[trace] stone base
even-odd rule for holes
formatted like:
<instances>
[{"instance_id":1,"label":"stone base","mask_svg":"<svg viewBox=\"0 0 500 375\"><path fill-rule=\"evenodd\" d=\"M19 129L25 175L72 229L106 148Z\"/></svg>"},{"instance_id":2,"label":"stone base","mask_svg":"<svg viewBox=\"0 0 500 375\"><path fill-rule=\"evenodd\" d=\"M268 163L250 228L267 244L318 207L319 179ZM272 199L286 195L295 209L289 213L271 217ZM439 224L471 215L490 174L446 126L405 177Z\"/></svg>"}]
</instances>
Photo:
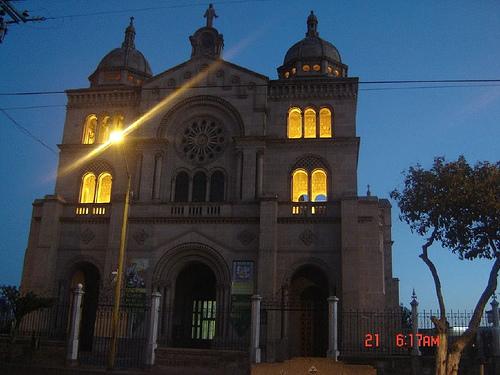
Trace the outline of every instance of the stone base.
<instances>
[{"instance_id":1,"label":"stone base","mask_svg":"<svg viewBox=\"0 0 500 375\"><path fill-rule=\"evenodd\" d=\"M304 357L299 357L280 363L265 363L252 365L252 375L273 375L277 374L296 375L322 375L331 374L354 375L376 375L376 370L374 367L367 365L355 365L345 364L341 362L336 362L332 359L328 358Z\"/></svg>"}]
</instances>

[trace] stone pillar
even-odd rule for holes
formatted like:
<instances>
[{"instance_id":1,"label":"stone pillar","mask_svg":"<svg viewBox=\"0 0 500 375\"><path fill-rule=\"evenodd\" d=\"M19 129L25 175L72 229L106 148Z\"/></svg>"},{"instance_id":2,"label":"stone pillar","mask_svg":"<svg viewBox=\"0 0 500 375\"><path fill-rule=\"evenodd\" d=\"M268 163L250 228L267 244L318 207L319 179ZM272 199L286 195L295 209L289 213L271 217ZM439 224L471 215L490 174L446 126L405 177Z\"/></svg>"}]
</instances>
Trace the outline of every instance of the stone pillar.
<instances>
[{"instance_id":1,"label":"stone pillar","mask_svg":"<svg viewBox=\"0 0 500 375\"><path fill-rule=\"evenodd\" d=\"M248 148L243 150L242 186L241 188L242 192L242 200L247 201L253 201L255 198L256 186L256 150Z\"/></svg>"},{"instance_id":2,"label":"stone pillar","mask_svg":"<svg viewBox=\"0 0 500 375\"><path fill-rule=\"evenodd\" d=\"M79 342L79 337L81 314L81 310L82 298L84 293L82 284L78 284L76 289L73 292L73 301L70 316L70 331L68 339L67 352L66 357L68 364L73 365L77 365Z\"/></svg>"},{"instance_id":3,"label":"stone pillar","mask_svg":"<svg viewBox=\"0 0 500 375\"><path fill-rule=\"evenodd\" d=\"M495 294L491 303L492 308L493 330L493 355L496 356L500 356L500 323L499 304L497 300L496 301L496 296Z\"/></svg>"},{"instance_id":4,"label":"stone pillar","mask_svg":"<svg viewBox=\"0 0 500 375\"><path fill-rule=\"evenodd\" d=\"M421 354L420 350L419 349L417 337L418 331L418 304L417 297L414 289L412 294L411 309L412 325L413 343L413 347L411 353L412 356L420 356Z\"/></svg>"},{"instance_id":5,"label":"stone pillar","mask_svg":"<svg viewBox=\"0 0 500 375\"><path fill-rule=\"evenodd\" d=\"M154 164L155 166L155 154L148 151L144 151L142 159L142 173L140 181L140 202L149 202L152 200L153 192L153 183L155 171Z\"/></svg>"},{"instance_id":6,"label":"stone pillar","mask_svg":"<svg viewBox=\"0 0 500 375\"><path fill-rule=\"evenodd\" d=\"M251 321L251 340L250 355L252 363L261 363L261 350L259 346L260 332L260 305L262 297L258 295L253 295L251 298L252 302Z\"/></svg>"},{"instance_id":7,"label":"stone pillar","mask_svg":"<svg viewBox=\"0 0 500 375\"><path fill-rule=\"evenodd\" d=\"M151 296L151 306L149 324L147 340L146 352L146 356L145 363L147 367L152 367L155 362L155 350L157 347L157 341L159 321L160 302L161 294L157 292L153 292Z\"/></svg>"},{"instance_id":8,"label":"stone pillar","mask_svg":"<svg viewBox=\"0 0 500 375\"><path fill-rule=\"evenodd\" d=\"M256 174L257 172L256 181L256 198L260 198L262 196L263 188L263 177L264 161L264 157L263 150L259 150L257 153L256 168Z\"/></svg>"},{"instance_id":9,"label":"stone pillar","mask_svg":"<svg viewBox=\"0 0 500 375\"><path fill-rule=\"evenodd\" d=\"M235 184L236 188L235 195L236 198L235 201L240 201L242 198L242 166L243 156L242 151L237 151L236 156L236 179Z\"/></svg>"},{"instance_id":10,"label":"stone pillar","mask_svg":"<svg viewBox=\"0 0 500 375\"><path fill-rule=\"evenodd\" d=\"M338 348L338 304L339 298L335 296L330 296L328 299L329 324L328 341L329 342L327 356L337 362L339 353Z\"/></svg>"}]
</instances>

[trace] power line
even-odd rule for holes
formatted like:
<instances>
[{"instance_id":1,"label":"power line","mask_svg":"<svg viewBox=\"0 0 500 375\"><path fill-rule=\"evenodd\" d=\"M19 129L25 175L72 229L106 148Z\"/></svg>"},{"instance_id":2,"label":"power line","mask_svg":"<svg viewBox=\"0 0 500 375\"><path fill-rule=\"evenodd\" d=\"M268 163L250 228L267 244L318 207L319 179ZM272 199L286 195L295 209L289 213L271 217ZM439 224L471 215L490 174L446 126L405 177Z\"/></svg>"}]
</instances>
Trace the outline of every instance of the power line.
<instances>
[{"instance_id":1,"label":"power line","mask_svg":"<svg viewBox=\"0 0 500 375\"><path fill-rule=\"evenodd\" d=\"M56 150L55 150L41 139L37 137L33 134L26 128L20 124L13 118L2 108L0 108L0 112L1 112L14 124L17 129L40 144L51 152L56 155L58 154Z\"/></svg>"},{"instance_id":2,"label":"power line","mask_svg":"<svg viewBox=\"0 0 500 375\"><path fill-rule=\"evenodd\" d=\"M388 85L399 84L408 85L410 86L396 87L364 88L360 88L360 90L376 90L380 91L384 90L405 89L422 89L445 88L457 88L480 87L497 87L500 83L500 79L464 79L452 80L446 79L448 80L398 80L376 81L359 81L358 85L368 85L379 84ZM244 87L248 88L255 87L268 87L270 84L259 84L249 83L247 84L210 85L198 85L190 86L189 89L212 88L233 88ZM20 92L8 92L0 93L0 96L21 96L44 95L52 95L65 94L67 91L42 91ZM154 87L144 88L140 88L143 90L176 90L181 88L181 86L173 86L175 87L161 88ZM457 84L459 83L467 83L467 85L444 85L422 86L411 86L411 84ZM333 81L329 83L344 84L344 81ZM289 85L293 85L294 81L288 81ZM487 83L489 84L478 85L478 83Z\"/></svg>"}]
</instances>

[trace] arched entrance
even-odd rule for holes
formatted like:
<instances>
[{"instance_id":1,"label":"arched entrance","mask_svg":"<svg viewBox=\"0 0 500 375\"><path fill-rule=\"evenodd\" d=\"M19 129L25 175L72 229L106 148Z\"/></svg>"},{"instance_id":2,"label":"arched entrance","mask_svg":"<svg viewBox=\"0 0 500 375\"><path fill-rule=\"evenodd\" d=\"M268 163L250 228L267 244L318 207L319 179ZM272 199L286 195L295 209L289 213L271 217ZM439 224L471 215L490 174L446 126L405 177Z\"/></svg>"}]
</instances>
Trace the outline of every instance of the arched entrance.
<instances>
[{"instance_id":1,"label":"arched entrance","mask_svg":"<svg viewBox=\"0 0 500 375\"><path fill-rule=\"evenodd\" d=\"M322 270L315 266L311 265L301 266L293 275L290 284L290 316L290 353L292 357L325 357L328 346L328 304L327 300L329 292L328 281Z\"/></svg>"},{"instance_id":2,"label":"arched entrance","mask_svg":"<svg viewBox=\"0 0 500 375\"><path fill-rule=\"evenodd\" d=\"M83 286L84 293L82 304L82 314L80 330L80 350L84 351L88 351L92 350L92 346L98 301L100 277L98 269L92 264L88 262L82 262L75 265L70 284L72 290L74 290L80 282Z\"/></svg>"},{"instance_id":3,"label":"arched entrance","mask_svg":"<svg viewBox=\"0 0 500 375\"><path fill-rule=\"evenodd\" d=\"M173 345L177 347L196 348L210 348L211 344L216 332L216 317L217 313L216 308L217 304L216 297L216 278L214 272L206 264L199 262L191 262L183 268L176 279L175 288L174 304L172 325L173 331Z\"/></svg>"}]
</instances>

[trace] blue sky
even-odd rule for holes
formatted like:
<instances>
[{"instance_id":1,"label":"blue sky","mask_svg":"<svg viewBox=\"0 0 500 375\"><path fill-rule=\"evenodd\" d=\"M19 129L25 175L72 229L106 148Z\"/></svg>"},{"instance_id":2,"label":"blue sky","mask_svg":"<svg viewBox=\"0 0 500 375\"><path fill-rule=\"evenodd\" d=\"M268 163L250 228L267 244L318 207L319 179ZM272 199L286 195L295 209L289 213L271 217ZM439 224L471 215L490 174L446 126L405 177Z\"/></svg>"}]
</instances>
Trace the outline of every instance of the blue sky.
<instances>
[{"instance_id":1,"label":"blue sky","mask_svg":"<svg viewBox=\"0 0 500 375\"><path fill-rule=\"evenodd\" d=\"M318 16L320 36L334 44L349 67L349 75L360 77L360 81L467 79L500 79L500 3L494 0L472 1L394 1L372 2L357 0L317 1L223 1L214 3L218 16L214 24L224 36L226 56L230 61L275 79L288 47L305 36L307 15L312 8ZM208 3L195 1L15 1L19 10L30 9L32 15L54 16L124 11L117 13L59 19L11 27L0 50L0 92L47 91L88 87L88 77L106 53L121 44L129 16L134 16L137 33L136 45L148 59L155 75L189 58L191 49L188 37L204 23L203 15ZM364 194L368 183L374 195L387 198L392 189L402 184L402 171L417 162L428 167L437 154L453 160L462 153L471 162L482 160L497 161L500 155L500 85L485 85L453 88L369 90L383 85L360 85L357 118L357 130L361 140L358 176L360 194ZM4 175L0 190L3 200L0 216L0 284L15 284L19 282L29 229L32 200L53 193L57 157L18 130L0 113L0 170ZM437 308L437 303L430 273L418 256L423 239L410 233L408 226L398 221L398 208L393 207L393 274L400 279L400 300L407 305L414 286L422 308ZM491 265L488 261L460 261L446 250L434 245L430 253L440 271L447 305L454 309L472 309L485 285ZM61 141L66 101L64 94L38 96L0 96L0 108L52 105L59 106L33 109L7 109L9 114L38 137L53 147ZM162 7L146 11L129 9Z\"/></svg>"}]
</instances>

